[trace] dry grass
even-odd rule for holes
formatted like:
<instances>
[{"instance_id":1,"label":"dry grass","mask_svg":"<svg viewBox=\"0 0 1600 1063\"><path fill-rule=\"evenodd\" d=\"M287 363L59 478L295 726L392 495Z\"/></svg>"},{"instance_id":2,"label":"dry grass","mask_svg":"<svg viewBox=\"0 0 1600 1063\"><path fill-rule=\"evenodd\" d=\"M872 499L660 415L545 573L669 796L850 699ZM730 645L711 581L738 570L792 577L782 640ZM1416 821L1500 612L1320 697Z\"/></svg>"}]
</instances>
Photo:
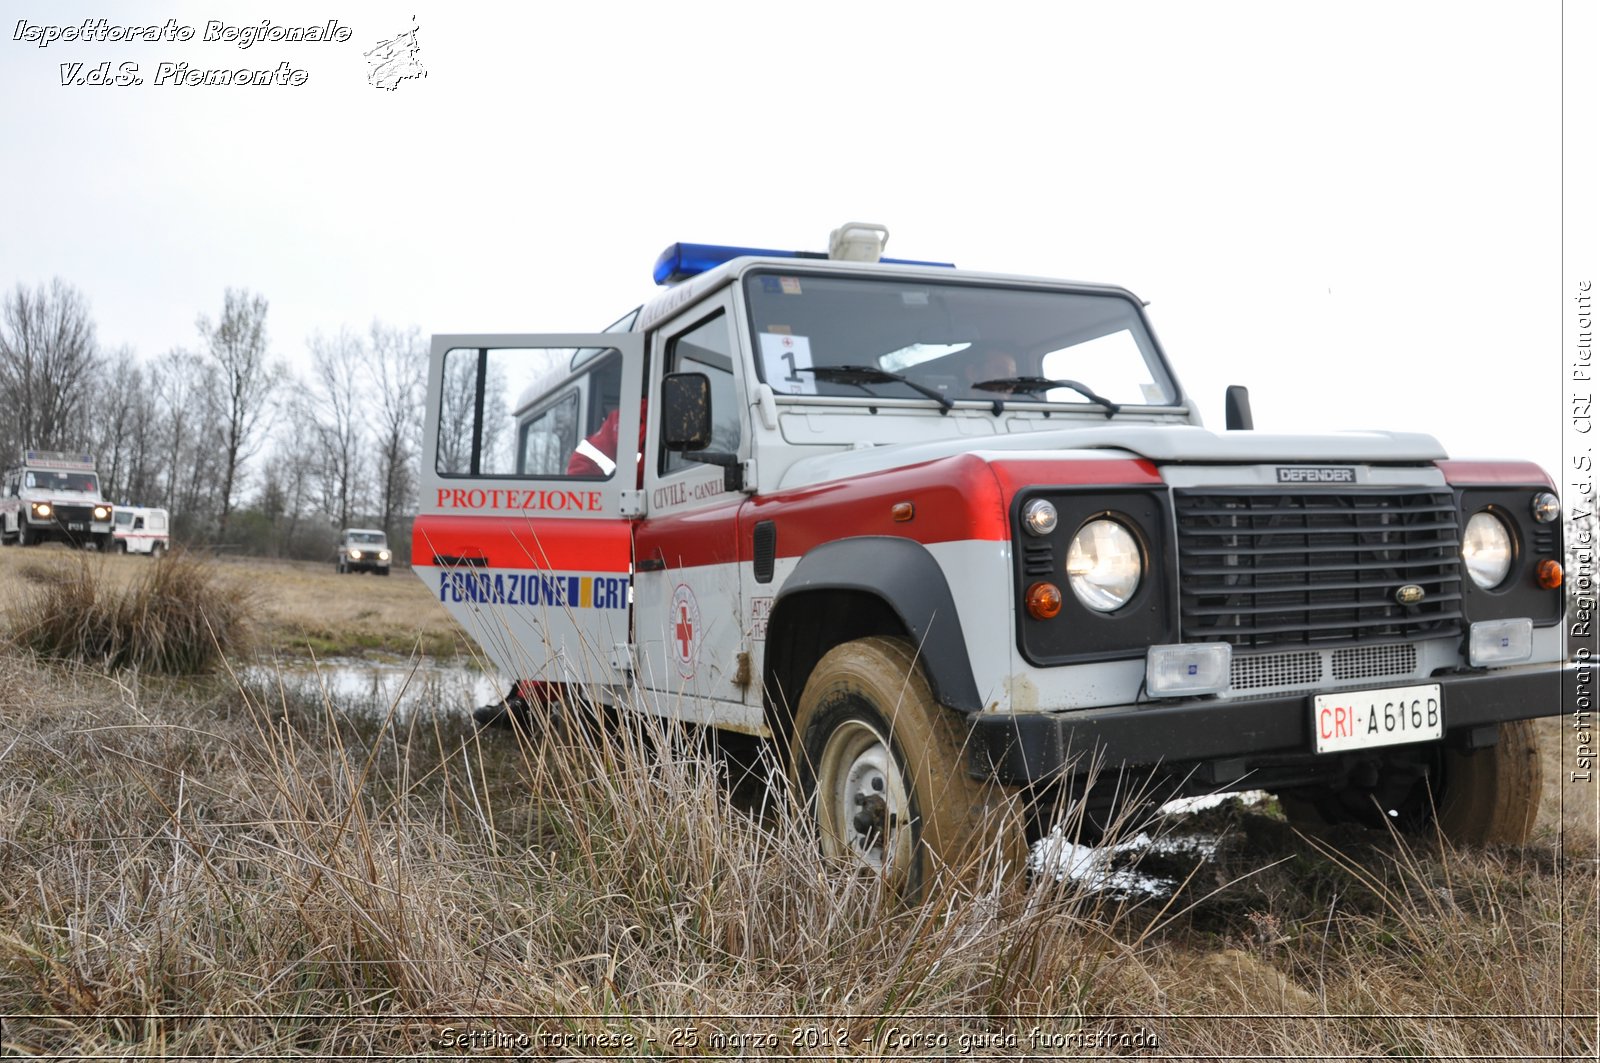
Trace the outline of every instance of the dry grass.
<instances>
[{"instance_id":1,"label":"dry grass","mask_svg":"<svg viewBox=\"0 0 1600 1063\"><path fill-rule=\"evenodd\" d=\"M583 1055L707 1055L797 1054L832 1058L1173 1056L1370 1058L1515 1057L1596 1052L1598 872L1594 783L1559 785L1572 752L1560 720L1541 724L1548 790L1535 843L1524 851L1462 851L1351 832L1333 849L1307 842L1267 809L1230 804L1167 828L1218 840L1213 857L1147 855L1143 866L1183 883L1174 894L1134 902L1079 882L1001 880L993 868L965 869L925 904L910 908L819 856L804 814L782 784L728 786L724 757L666 725L622 727L569 705L532 734L476 733L459 706L389 717L230 677L173 683L137 670L110 677L0 648L0 1051L62 1056ZM444 616L414 579L341 577L299 565L225 564L226 578L246 577L280 644L305 644L307 614L339 631L394 625L380 646L427 640L416 626ZM52 594L84 559L45 550L0 552L19 584ZM154 570L144 558L102 558L83 594L131 595Z\"/></svg>"},{"instance_id":2,"label":"dry grass","mask_svg":"<svg viewBox=\"0 0 1600 1063\"><path fill-rule=\"evenodd\" d=\"M398 568L387 578L364 575L337 575L330 564L222 557L216 562L221 577L234 586L247 588L253 600L252 619L262 647L279 656L358 656L375 653L408 657L416 652L431 657L466 655L469 647L459 628L408 569ZM0 547L0 586L13 579L28 586L56 580L55 571L90 559L102 586L113 591L131 585L149 573L155 563L145 556L84 554L53 543L29 548Z\"/></svg>"},{"instance_id":3,"label":"dry grass","mask_svg":"<svg viewBox=\"0 0 1600 1063\"><path fill-rule=\"evenodd\" d=\"M534 737L474 733L460 713L382 720L227 682L182 688L53 669L0 655L0 1001L7 1051L214 1055L467 1054L453 1038L557 1057L559 1037L632 1038L644 1054L739 1055L726 1036L777 1037L780 1055L814 1035L825 1058L896 1057L966 1053L971 1056L1270 1055L1425 1058L1594 1052L1593 1022L1552 1016L1595 1011L1595 835L1571 836L1559 861L1546 843L1522 852L1452 852L1359 840L1342 852L1316 852L1275 817L1240 806L1209 812L1190 825L1225 840L1216 858L1195 865L1177 896L1135 905L1073 883L1037 882L1029 891L951 890L910 911L817 856L803 817L780 787L763 802L730 799L719 758L669 728L600 726L575 708ZM698 1048L672 1049L692 1024Z\"/></svg>"},{"instance_id":4,"label":"dry grass","mask_svg":"<svg viewBox=\"0 0 1600 1063\"><path fill-rule=\"evenodd\" d=\"M29 585L10 600L11 636L19 646L45 658L88 663L107 669L130 669L169 675L192 675L218 668L226 654L240 654L246 649L248 596L241 588L219 577L215 566L179 552L147 565L136 577L113 582L105 575L105 559L82 554L56 564L24 568Z\"/></svg>"}]
</instances>

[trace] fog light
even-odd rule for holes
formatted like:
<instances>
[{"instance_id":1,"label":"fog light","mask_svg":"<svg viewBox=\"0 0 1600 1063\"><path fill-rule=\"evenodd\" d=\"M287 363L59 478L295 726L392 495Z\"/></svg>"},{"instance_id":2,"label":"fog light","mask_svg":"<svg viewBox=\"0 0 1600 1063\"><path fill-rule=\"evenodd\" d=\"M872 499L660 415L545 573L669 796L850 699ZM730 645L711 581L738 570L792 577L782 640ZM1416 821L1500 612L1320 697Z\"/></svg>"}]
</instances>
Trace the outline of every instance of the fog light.
<instances>
[{"instance_id":1,"label":"fog light","mask_svg":"<svg viewBox=\"0 0 1600 1063\"><path fill-rule=\"evenodd\" d=\"M1185 644L1150 646L1147 652L1146 671L1146 688L1149 695L1163 697L1220 693L1231 684L1231 645L1222 644Z\"/></svg>"},{"instance_id":2,"label":"fog light","mask_svg":"<svg viewBox=\"0 0 1600 1063\"><path fill-rule=\"evenodd\" d=\"M1025 597L1027 611L1034 619L1045 620L1052 619L1060 613L1063 599L1060 589L1054 585L1046 582L1036 582L1028 587Z\"/></svg>"},{"instance_id":3,"label":"fog light","mask_svg":"<svg viewBox=\"0 0 1600 1063\"><path fill-rule=\"evenodd\" d=\"M1507 620L1488 621L1471 624L1469 640L1469 662L1476 667L1498 664L1506 664L1529 660L1532 655L1532 622L1527 617Z\"/></svg>"}]
</instances>

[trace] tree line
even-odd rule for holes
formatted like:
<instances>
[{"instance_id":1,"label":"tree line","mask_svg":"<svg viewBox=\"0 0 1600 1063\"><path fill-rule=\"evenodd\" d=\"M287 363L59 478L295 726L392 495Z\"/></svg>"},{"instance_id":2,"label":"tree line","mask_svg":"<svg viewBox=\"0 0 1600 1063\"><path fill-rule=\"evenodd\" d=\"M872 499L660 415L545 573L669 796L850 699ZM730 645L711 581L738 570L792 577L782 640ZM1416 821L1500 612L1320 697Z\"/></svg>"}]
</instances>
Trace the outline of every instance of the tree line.
<instances>
[{"instance_id":1,"label":"tree line","mask_svg":"<svg viewBox=\"0 0 1600 1063\"><path fill-rule=\"evenodd\" d=\"M267 325L269 302L259 294L228 288L217 311L197 314L194 342L145 361L126 345L110 348L100 344L87 298L60 278L31 288L20 282L0 300L0 468L16 462L25 448L85 452L96 456L104 496L113 502L168 508L178 540L280 557L330 559L337 529L352 526L384 528L398 552L404 549L417 488L427 353L421 331L374 322L364 333L345 328L333 336L315 335L308 340L310 374L297 373L272 351Z\"/></svg>"}]
</instances>

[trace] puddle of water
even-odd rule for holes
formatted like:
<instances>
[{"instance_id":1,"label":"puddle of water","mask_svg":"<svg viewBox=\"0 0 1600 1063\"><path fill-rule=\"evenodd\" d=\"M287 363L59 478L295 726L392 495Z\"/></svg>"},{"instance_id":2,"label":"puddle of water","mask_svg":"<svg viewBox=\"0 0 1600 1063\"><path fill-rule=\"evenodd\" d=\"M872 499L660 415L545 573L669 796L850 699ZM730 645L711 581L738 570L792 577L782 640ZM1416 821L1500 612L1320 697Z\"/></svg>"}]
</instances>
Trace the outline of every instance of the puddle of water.
<instances>
[{"instance_id":1,"label":"puddle of water","mask_svg":"<svg viewBox=\"0 0 1600 1063\"><path fill-rule=\"evenodd\" d=\"M283 688L301 697L326 698L334 705L347 712L387 716L393 706L398 721L416 714L461 715L502 695L507 686L495 674L482 672L474 663L424 659L413 662L388 662L331 657L314 665L297 662L256 665L245 670L246 679Z\"/></svg>"}]
</instances>

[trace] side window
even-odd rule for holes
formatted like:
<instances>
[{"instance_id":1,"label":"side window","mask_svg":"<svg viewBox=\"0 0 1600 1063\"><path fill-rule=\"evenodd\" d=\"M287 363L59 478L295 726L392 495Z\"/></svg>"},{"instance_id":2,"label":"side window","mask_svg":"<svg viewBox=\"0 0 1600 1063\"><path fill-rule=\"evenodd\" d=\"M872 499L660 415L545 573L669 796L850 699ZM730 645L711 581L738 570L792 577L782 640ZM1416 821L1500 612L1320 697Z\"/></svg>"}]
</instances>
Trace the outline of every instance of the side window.
<instances>
[{"instance_id":1,"label":"side window","mask_svg":"<svg viewBox=\"0 0 1600 1063\"><path fill-rule=\"evenodd\" d=\"M711 380L712 436L708 451L737 452L741 444L740 411L733 370L731 326L726 314L720 312L670 340L667 348L665 372L693 372L705 374ZM669 473L700 465L682 454L662 450L661 472Z\"/></svg>"},{"instance_id":2,"label":"side window","mask_svg":"<svg viewBox=\"0 0 1600 1063\"><path fill-rule=\"evenodd\" d=\"M165 532L167 528L166 514L162 513L151 514L149 521L149 530L156 532Z\"/></svg>"},{"instance_id":3,"label":"side window","mask_svg":"<svg viewBox=\"0 0 1600 1063\"><path fill-rule=\"evenodd\" d=\"M574 389L543 411L533 416L522 425L518 472L530 476L565 476L568 462L578 443L577 425L579 397Z\"/></svg>"},{"instance_id":4,"label":"side window","mask_svg":"<svg viewBox=\"0 0 1600 1063\"><path fill-rule=\"evenodd\" d=\"M622 358L615 349L499 348L457 348L446 351L442 367L436 471L446 476L610 479L616 465Z\"/></svg>"}]
</instances>

